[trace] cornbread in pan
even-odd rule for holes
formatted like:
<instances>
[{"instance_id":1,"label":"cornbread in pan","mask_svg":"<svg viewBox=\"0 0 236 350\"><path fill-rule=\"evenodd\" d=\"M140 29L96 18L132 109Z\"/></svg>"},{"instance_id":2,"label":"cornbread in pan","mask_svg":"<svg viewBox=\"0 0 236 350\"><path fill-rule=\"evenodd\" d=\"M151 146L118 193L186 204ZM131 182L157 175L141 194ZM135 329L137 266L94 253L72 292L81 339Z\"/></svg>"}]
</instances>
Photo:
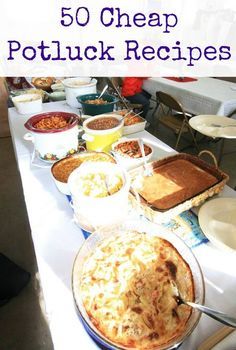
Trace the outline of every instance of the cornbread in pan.
<instances>
[{"instance_id":1,"label":"cornbread in pan","mask_svg":"<svg viewBox=\"0 0 236 350\"><path fill-rule=\"evenodd\" d=\"M143 350L151 350L163 345L182 335L185 330L187 321L191 315L191 308L185 305L178 305L172 281L177 285L182 297L187 300L194 300L194 284L191 269L184 259L170 242L159 237L130 230L124 235L117 235L107 238L96 247L86 260L83 266L79 292L88 315L92 323L105 337L122 346Z\"/></svg>"},{"instance_id":2,"label":"cornbread in pan","mask_svg":"<svg viewBox=\"0 0 236 350\"><path fill-rule=\"evenodd\" d=\"M141 185L137 192L146 200L146 202L159 210L167 210L187 200L204 191L219 182L219 178L188 160L184 159L173 159L173 160L157 167L153 169L153 176L143 176Z\"/></svg>"}]
</instances>

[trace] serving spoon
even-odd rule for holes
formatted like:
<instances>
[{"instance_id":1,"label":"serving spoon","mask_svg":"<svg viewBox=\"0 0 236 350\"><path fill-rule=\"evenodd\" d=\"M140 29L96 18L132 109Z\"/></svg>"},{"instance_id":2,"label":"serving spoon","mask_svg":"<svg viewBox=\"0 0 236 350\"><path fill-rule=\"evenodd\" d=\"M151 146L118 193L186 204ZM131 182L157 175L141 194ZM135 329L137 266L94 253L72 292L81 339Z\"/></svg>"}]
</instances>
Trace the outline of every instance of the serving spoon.
<instances>
[{"instance_id":1,"label":"serving spoon","mask_svg":"<svg viewBox=\"0 0 236 350\"><path fill-rule=\"evenodd\" d=\"M184 304L196 309L204 313L210 317L226 325L231 327L236 328L236 318L230 316L226 314L210 308L199 304L184 300L181 296L178 288L175 282L171 281L175 295L176 299L178 305Z\"/></svg>"},{"instance_id":2,"label":"serving spoon","mask_svg":"<svg viewBox=\"0 0 236 350\"><path fill-rule=\"evenodd\" d=\"M108 88L108 85L106 85L103 89L98 98L99 99L100 99Z\"/></svg>"},{"instance_id":3,"label":"serving spoon","mask_svg":"<svg viewBox=\"0 0 236 350\"><path fill-rule=\"evenodd\" d=\"M144 147L143 141L142 139L138 139L138 142L141 152L144 163L144 175L147 176L152 176L153 174L147 163Z\"/></svg>"},{"instance_id":4,"label":"serving spoon","mask_svg":"<svg viewBox=\"0 0 236 350\"><path fill-rule=\"evenodd\" d=\"M210 126L215 127L225 128L226 127L236 127L236 124L223 125L217 124L212 123Z\"/></svg>"}]
</instances>

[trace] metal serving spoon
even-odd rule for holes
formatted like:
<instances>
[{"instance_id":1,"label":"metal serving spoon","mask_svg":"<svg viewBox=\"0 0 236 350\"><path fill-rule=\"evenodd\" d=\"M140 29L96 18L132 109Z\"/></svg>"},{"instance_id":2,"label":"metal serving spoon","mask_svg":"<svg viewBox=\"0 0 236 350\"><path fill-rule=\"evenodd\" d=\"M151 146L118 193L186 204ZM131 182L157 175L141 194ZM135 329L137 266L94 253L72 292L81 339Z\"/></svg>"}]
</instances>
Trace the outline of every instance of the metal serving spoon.
<instances>
[{"instance_id":1,"label":"metal serving spoon","mask_svg":"<svg viewBox=\"0 0 236 350\"><path fill-rule=\"evenodd\" d=\"M226 127L236 127L236 124L223 125L217 124L212 123L210 126L215 127L225 128Z\"/></svg>"},{"instance_id":2,"label":"metal serving spoon","mask_svg":"<svg viewBox=\"0 0 236 350\"><path fill-rule=\"evenodd\" d=\"M181 296L178 288L175 282L171 281L178 305L184 304L196 309L206 314L210 317L226 325L231 327L236 328L236 318L230 316L226 314L199 304L198 304L184 300Z\"/></svg>"},{"instance_id":3,"label":"metal serving spoon","mask_svg":"<svg viewBox=\"0 0 236 350\"><path fill-rule=\"evenodd\" d=\"M99 100L101 98L108 88L108 85L106 85L103 89L101 93L98 98Z\"/></svg>"}]
</instances>

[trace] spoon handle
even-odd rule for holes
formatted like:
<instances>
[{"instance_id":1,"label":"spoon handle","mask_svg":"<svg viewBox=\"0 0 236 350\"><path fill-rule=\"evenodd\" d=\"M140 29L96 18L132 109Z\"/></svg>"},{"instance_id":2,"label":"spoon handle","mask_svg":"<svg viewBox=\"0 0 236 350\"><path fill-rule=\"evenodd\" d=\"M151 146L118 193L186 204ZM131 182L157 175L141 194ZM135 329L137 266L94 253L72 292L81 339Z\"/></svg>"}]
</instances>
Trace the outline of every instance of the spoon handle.
<instances>
[{"instance_id":1,"label":"spoon handle","mask_svg":"<svg viewBox=\"0 0 236 350\"><path fill-rule=\"evenodd\" d=\"M212 309L204 306L202 305L196 304L192 302L183 302L186 304L206 314L216 320L226 325L231 327L236 328L236 318L234 317L228 316L228 315L218 311Z\"/></svg>"}]
</instances>

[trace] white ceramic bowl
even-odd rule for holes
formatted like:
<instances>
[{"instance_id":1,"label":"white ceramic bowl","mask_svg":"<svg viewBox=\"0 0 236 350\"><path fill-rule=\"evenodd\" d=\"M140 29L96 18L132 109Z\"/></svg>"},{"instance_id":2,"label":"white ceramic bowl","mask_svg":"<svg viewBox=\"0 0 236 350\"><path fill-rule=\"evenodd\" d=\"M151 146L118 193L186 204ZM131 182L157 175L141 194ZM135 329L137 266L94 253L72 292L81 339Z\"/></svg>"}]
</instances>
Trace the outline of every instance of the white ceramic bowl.
<instances>
[{"instance_id":1,"label":"white ceramic bowl","mask_svg":"<svg viewBox=\"0 0 236 350\"><path fill-rule=\"evenodd\" d=\"M96 87L97 83L97 79L92 79L92 81L90 77L76 77L72 78L68 78L63 80L62 83L65 89L66 98L67 104L73 107L79 108L81 106L76 97L86 94L92 93L96 93L97 91Z\"/></svg>"},{"instance_id":2,"label":"white ceramic bowl","mask_svg":"<svg viewBox=\"0 0 236 350\"><path fill-rule=\"evenodd\" d=\"M18 113L23 114L39 113L42 109L42 97L40 94L36 93L34 94L24 94L13 97L12 98L13 103Z\"/></svg>"},{"instance_id":3,"label":"white ceramic bowl","mask_svg":"<svg viewBox=\"0 0 236 350\"><path fill-rule=\"evenodd\" d=\"M120 145L125 142L134 141L138 142L138 138L123 138L118 141L112 144L112 152L117 160L118 163L123 167L128 170L130 170L142 165L144 162L144 157L134 158L126 154L123 154L119 152L116 150L116 146ZM142 142L151 149L151 153L146 156L145 158L147 162L150 161L153 155L153 147L149 144L146 142Z\"/></svg>"}]
</instances>

